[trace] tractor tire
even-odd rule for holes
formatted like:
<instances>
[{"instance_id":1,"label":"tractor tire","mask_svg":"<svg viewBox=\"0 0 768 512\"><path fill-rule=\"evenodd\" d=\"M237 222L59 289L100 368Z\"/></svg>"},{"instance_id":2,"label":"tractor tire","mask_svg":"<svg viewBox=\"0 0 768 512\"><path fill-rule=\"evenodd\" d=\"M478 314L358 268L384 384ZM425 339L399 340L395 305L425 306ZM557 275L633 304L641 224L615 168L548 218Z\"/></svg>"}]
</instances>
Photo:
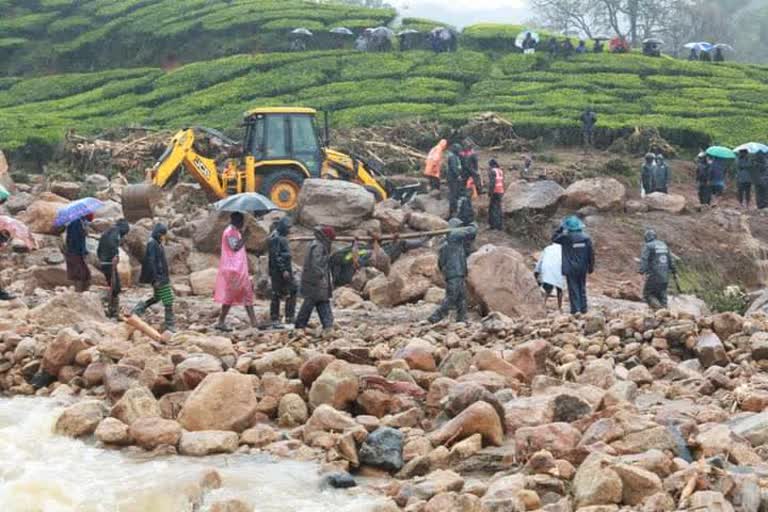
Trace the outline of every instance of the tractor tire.
<instances>
[{"instance_id":1,"label":"tractor tire","mask_svg":"<svg viewBox=\"0 0 768 512\"><path fill-rule=\"evenodd\" d=\"M260 190L261 194L269 198L275 205L284 210L294 210L298 205L298 198L305 176L299 171L292 169L277 169L269 172L264 176Z\"/></svg>"}]
</instances>

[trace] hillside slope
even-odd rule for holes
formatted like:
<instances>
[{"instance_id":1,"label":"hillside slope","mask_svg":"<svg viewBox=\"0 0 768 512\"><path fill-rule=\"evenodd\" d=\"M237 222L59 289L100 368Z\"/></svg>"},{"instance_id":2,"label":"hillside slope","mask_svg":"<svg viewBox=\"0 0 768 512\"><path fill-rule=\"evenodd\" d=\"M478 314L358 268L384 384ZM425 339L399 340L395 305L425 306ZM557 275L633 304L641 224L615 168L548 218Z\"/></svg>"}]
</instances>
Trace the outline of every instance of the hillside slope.
<instances>
[{"instance_id":1,"label":"hillside slope","mask_svg":"<svg viewBox=\"0 0 768 512\"><path fill-rule=\"evenodd\" d=\"M768 68L727 63L720 65L632 55L589 55L563 60L513 54L493 59L489 54L468 50L438 55L423 51L368 54L340 50L334 51L241 55L191 64L166 72L158 68L137 68L33 78L0 78L0 148L15 150L31 141L56 143L69 128L93 134L109 128L137 124L167 129L202 124L236 133L241 114L249 107L268 105L299 105L331 110L336 126L371 125L395 119L419 116L461 125L473 114L494 110L511 119L519 136L531 138L542 136L555 143L579 142L578 117L582 109L592 104L599 115L598 143L604 146L636 126L655 127L674 144L695 149L713 142L731 145L765 137L768 130Z\"/></svg>"}]
</instances>

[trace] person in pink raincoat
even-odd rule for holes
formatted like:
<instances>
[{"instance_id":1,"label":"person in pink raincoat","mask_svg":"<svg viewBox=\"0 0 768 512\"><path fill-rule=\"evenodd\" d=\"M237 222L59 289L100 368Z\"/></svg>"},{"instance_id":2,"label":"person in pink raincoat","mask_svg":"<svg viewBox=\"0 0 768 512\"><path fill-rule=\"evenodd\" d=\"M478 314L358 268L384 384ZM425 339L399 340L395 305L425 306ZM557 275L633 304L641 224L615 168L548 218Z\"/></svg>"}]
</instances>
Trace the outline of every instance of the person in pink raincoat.
<instances>
[{"instance_id":1,"label":"person in pink raincoat","mask_svg":"<svg viewBox=\"0 0 768 512\"><path fill-rule=\"evenodd\" d=\"M245 306L251 324L254 328L257 323L253 306L254 296L252 281L249 273L244 234L245 219L242 213L234 212L231 216L230 225L222 232L221 249L221 255L214 293L214 301L222 305L216 328L221 331L228 332L233 330L224 323L232 306Z\"/></svg>"}]
</instances>

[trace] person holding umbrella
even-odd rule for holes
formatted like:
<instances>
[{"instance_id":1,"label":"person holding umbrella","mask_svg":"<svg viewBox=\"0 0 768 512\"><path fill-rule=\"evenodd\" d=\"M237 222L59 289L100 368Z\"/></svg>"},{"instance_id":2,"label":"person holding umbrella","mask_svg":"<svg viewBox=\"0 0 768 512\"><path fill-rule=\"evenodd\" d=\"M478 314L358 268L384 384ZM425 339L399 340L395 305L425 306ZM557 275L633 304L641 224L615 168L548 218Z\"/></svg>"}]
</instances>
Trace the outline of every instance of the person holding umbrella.
<instances>
[{"instance_id":1,"label":"person holding umbrella","mask_svg":"<svg viewBox=\"0 0 768 512\"><path fill-rule=\"evenodd\" d=\"M108 318L117 318L119 314L119 297L122 290L120 278L118 271L119 257L119 251L122 241L130 230L130 225L125 219L121 219L112 227L105 232L100 238L97 250L97 254L100 268L106 279L109 289L107 313Z\"/></svg>"},{"instance_id":2,"label":"person holding umbrella","mask_svg":"<svg viewBox=\"0 0 768 512\"><path fill-rule=\"evenodd\" d=\"M243 213L233 211L230 216L230 225L223 231L221 239L221 255L214 293L214 300L222 306L215 329L224 332L231 332L231 328L226 325L226 318L232 306L244 306L248 315L252 327L256 327L257 323L253 305L254 298L253 285L249 272L247 254L245 248L246 241L245 220Z\"/></svg>"},{"instance_id":3,"label":"person holding umbrella","mask_svg":"<svg viewBox=\"0 0 768 512\"><path fill-rule=\"evenodd\" d=\"M710 175L711 193L714 199L713 206L717 206L720 197L726 189L726 176L728 168L728 161L736 158L735 153L730 149L720 146L713 146L707 149L706 154L711 157L710 168Z\"/></svg>"},{"instance_id":4,"label":"person holding umbrella","mask_svg":"<svg viewBox=\"0 0 768 512\"><path fill-rule=\"evenodd\" d=\"M68 223L66 228L65 249L65 260L68 280L73 281L76 293L82 293L87 291L90 287L91 277L91 273L86 261L86 257L88 253L86 244L87 232L89 224L94 220L93 213L89 213Z\"/></svg>"},{"instance_id":5,"label":"person holding umbrella","mask_svg":"<svg viewBox=\"0 0 768 512\"><path fill-rule=\"evenodd\" d=\"M751 201L752 177L752 162L749 153L747 149L742 149L738 151L737 166L737 177L738 197L740 206L745 209L748 209Z\"/></svg>"}]
</instances>

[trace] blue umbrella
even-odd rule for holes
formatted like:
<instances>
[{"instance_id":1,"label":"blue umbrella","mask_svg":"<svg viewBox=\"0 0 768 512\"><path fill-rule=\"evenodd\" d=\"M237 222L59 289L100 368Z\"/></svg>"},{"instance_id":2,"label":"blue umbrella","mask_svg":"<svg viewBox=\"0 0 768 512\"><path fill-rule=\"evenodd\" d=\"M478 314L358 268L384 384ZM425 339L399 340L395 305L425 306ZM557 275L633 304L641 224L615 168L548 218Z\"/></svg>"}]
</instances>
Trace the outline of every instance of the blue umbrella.
<instances>
[{"instance_id":1,"label":"blue umbrella","mask_svg":"<svg viewBox=\"0 0 768 512\"><path fill-rule=\"evenodd\" d=\"M762 153L768 153L768 145L763 144L754 142L749 142L734 148L734 152L738 153L744 150L751 154Z\"/></svg>"},{"instance_id":2,"label":"blue umbrella","mask_svg":"<svg viewBox=\"0 0 768 512\"><path fill-rule=\"evenodd\" d=\"M713 44L706 42L692 42L684 45L684 48L707 52L711 51L713 48Z\"/></svg>"},{"instance_id":3,"label":"blue umbrella","mask_svg":"<svg viewBox=\"0 0 768 512\"><path fill-rule=\"evenodd\" d=\"M59 209L54 223L55 227L62 227L76 220L91 214L103 207L105 205L99 200L91 197L87 197L73 202Z\"/></svg>"}]
</instances>

